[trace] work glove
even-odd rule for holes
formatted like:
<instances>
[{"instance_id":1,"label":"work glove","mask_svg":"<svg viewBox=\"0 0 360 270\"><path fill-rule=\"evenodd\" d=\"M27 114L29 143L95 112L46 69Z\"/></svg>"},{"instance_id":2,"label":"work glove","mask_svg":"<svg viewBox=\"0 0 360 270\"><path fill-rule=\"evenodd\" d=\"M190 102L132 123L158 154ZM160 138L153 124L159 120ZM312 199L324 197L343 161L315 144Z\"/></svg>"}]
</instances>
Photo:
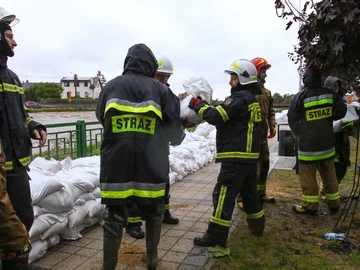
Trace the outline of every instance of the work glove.
<instances>
[{"instance_id":1,"label":"work glove","mask_svg":"<svg viewBox=\"0 0 360 270\"><path fill-rule=\"evenodd\" d=\"M347 121L341 128L342 131L348 131L352 130L355 126L355 124L353 120L351 121Z\"/></svg>"},{"instance_id":2,"label":"work glove","mask_svg":"<svg viewBox=\"0 0 360 270\"><path fill-rule=\"evenodd\" d=\"M276 134L276 128L274 127L270 127L270 133L267 138L269 139L273 138Z\"/></svg>"},{"instance_id":3,"label":"work glove","mask_svg":"<svg viewBox=\"0 0 360 270\"><path fill-rule=\"evenodd\" d=\"M193 97L190 101L189 106L191 109L194 109L195 105L201 101L201 99Z\"/></svg>"}]
</instances>

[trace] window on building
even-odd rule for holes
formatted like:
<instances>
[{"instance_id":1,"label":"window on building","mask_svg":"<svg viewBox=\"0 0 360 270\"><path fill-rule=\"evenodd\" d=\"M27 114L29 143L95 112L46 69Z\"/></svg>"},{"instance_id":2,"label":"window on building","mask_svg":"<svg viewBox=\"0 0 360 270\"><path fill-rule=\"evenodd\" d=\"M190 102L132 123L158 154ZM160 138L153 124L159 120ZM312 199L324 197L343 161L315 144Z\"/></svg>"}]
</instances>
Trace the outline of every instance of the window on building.
<instances>
[{"instance_id":1,"label":"window on building","mask_svg":"<svg viewBox=\"0 0 360 270\"><path fill-rule=\"evenodd\" d=\"M89 92L85 92L85 97L88 98L89 96Z\"/></svg>"},{"instance_id":2,"label":"window on building","mask_svg":"<svg viewBox=\"0 0 360 270\"><path fill-rule=\"evenodd\" d=\"M88 87L88 81L85 81L84 83L84 87Z\"/></svg>"},{"instance_id":3,"label":"window on building","mask_svg":"<svg viewBox=\"0 0 360 270\"><path fill-rule=\"evenodd\" d=\"M70 87L70 82L64 82L64 87Z\"/></svg>"},{"instance_id":4,"label":"window on building","mask_svg":"<svg viewBox=\"0 0 360 270\"><path fill-rule=\"evenodd\" d=\"M74 86L79 87L80 86L80 82L78 81L76 81L76 86L74 81Z\"/></svg>"}]
</instances>

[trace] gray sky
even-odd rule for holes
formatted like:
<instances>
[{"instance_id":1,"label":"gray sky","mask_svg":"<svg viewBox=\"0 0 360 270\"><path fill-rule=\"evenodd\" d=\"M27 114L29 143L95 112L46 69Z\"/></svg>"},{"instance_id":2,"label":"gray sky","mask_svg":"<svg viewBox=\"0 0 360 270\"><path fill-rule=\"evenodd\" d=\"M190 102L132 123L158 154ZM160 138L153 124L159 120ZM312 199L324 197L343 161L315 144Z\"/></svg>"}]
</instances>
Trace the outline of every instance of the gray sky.
<instances>
[{"instance_id":1,"label":"gray sky","mask_svg":"<svg viewBox=\"0 0 360 270\"><path fill-rule=\"evenodd\" d=\"M123 63L129 47L136 43L144 43L156 53L166 55L174 64L174 75L168 80L174 93L184 92L183 83L192 77L203 77L208 81L214 90L213 98L222 99L229 95L230 87L228 83L229 77L224 71L233 61L239 58L250 59L261 56L273 65L268 74L266 87L274 93L294 93L298 91L299 78L296 65L288 59L288 52L293 52L293 45L297 44L297 24L285 31L286 22L275 15L274 0L183 0L179 1L161 0L104 0L100 1L86 0L64 0L60 1L40 0L2 0L1 7L14 14L20 19L20 23L12 28L18 45L15 49L15 56L8 61L8 65L22 80L37 81L54 81L59 82L61 77L72 76L71 72L83 77L95 76L98 70L102 71L108 80L122 74Z\"/></svg>"}]
</instances>

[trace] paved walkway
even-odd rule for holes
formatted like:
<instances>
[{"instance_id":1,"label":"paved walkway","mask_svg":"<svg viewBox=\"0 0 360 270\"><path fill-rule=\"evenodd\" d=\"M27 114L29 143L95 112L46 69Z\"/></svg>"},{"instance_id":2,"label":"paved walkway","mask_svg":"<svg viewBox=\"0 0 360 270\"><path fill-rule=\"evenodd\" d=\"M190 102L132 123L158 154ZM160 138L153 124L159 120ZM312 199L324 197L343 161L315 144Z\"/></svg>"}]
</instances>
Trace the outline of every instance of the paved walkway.
<instances>
[{"instance_id":1,"label":"paved walkway","mask_svg":"<svg viewBox=\"0 0 360 270\"><path fill-rule=\"evenodd\" d=\"M212 261L207 255L207 249L193 245L193 238L205 232L213 210L212 205L212 191L219 173L220 165L212 162L200 170L171 185L171 212L180 219L179 225L170 225L164 224L162 227L162 235L159 246L159 259L158 270L175 270L211 269ZM83 238L76 241L62 241L57 245L49 249L45 256L32 264L50 269L82 270L101 269L102 259L102 229L100 225L82 231ZM141 260L145 253L145 239L136 240L125 234L123 238L122 245L120 252L120 263L117 269L137 269L135 270L147 269L145 263ZM271 169L291 169L294 165L295 161L295 157L279 157L277 154L278 143L276 138L269 140L271 165ZM231 228L231 233L236 225L240 212L237 207L234 209L233 221Z\"/></svg>"}]
</instances>

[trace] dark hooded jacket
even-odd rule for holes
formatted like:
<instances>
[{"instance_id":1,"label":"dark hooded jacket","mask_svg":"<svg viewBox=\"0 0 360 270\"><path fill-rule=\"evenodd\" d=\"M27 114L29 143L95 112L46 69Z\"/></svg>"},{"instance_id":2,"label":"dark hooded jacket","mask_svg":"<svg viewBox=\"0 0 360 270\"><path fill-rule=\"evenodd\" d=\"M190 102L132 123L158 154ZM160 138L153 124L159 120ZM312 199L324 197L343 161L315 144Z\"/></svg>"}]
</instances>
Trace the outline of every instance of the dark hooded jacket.
<instances>
[{"instance_id":1,"label":"dark hooded jacket","mask_svg":"<svg viewBox=\"0 0 360 270\"><path fill-rule=\"evenodd\" d=\"M223 103L215 107L211 106L204 101L202 101L195 105L195 111L206 121L211 124L216 126L217 131L216 138L216 143L217 151L216 162L256 163L259 157L261 136L261 121L262 121L260 105L256 99L254 93L262 93L259 88L252 85L240 86L240 89L232 89L231 94Z\"/></svg>"},{"instance_id":2,"label":"dark hooded jacket","mask_svg":"<svg viewBox=\"0 0 360 270\"><path fill-rule=\"evenodd\" d=\"M298 157L300 161L314 161L326 159L333 157L335 153L333 131L333 121L343 118L346 113L346 107L339 94L333 92L333 90L323 87L321 81L321 75L318 69L310 66L305 73L303 78L304 86L304 90L296 94L292 101L291 105L288 112L288 122L293 133L299 139L298 152Z\"/></svg>"},{"instance_id":3,"label":"dark hooded jacket","mask_svg":"<svg viewBox=\"0 0 360 270\"><path fill-rule=\"evenodd\" d=\"M40 132L47 129L42 125L34 121L30 118L25 109L24 102L24 92L19 79L18 76L7 67L7 62L8 56L12 56L13 54L5 39L4 30L10 30L11 28L0 23L0 32L1 36L0 41L0 137L2 141L5 154L7 158L6 165L7 175L20 173L24 173L27 166L30 162L32 144L30 138L35 139L33 132L35 128Z\"/></svg>"},{"instance_id":4,"label":"dark hooded jacket","mask_svg":"<svg viewBox=\"0 0 360 270\"><path fill-rule=\"evenodd\" d=\"M95 115L104 127L104 134L101 150L101 164L100 181L102 202L106 204L116 204L123 203L125 199L133 196L151 202L164 196L165 186L169 171L168 151L169 141L173 145L179 145L185 136L181 125L180 114L180 101L167 86L153 78L158 67L156 59L150 49L145 44L137 44L130 48L125 60L123 75L117 77L106 84L105 88L101 91Z\"/></svg>"}]
</instances>

